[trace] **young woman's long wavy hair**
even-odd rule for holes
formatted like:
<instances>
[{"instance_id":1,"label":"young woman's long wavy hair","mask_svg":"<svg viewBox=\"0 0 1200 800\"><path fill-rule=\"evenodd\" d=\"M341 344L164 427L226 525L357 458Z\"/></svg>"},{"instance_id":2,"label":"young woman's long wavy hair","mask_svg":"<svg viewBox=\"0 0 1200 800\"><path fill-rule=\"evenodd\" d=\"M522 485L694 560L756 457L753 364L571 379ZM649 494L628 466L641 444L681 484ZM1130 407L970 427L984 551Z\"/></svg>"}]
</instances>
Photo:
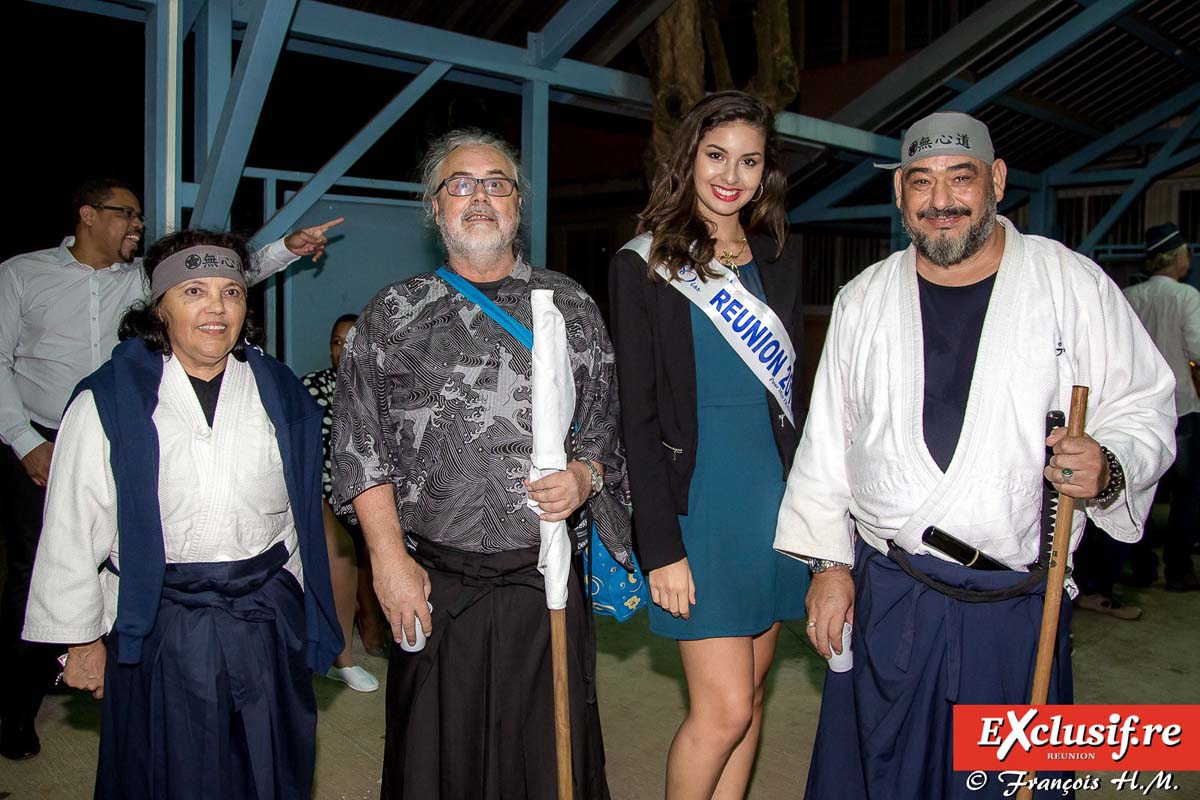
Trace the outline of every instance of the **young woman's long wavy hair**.
<instances>
[{"instance_id":1,"label":"young woman's long wavy hair","mask_svg":"<svg viewBox=\"0 0 1200 800\"><path fill-rule=\"evenodd\" d=\"M785 205L786 184L772 110L761 99L740 91L725 91L712 94L701 100L683 118L674 137L675 147L658 170L648 204L639 216L638 233L651 233L653 239L648 266L650 280L663 281L654 268L664 264L675 278L682 267L693 267L704 278L718 277L710 268L715 252L714 228L700 213L694 185L694 166L699 143L709 131L726 124L743 123L762 131L766 141L761 195L744 206L740 212L742 227L748 233L768 232L777 242L776 258L782 250L788 227Z\"/></svg>"}]
</instances>

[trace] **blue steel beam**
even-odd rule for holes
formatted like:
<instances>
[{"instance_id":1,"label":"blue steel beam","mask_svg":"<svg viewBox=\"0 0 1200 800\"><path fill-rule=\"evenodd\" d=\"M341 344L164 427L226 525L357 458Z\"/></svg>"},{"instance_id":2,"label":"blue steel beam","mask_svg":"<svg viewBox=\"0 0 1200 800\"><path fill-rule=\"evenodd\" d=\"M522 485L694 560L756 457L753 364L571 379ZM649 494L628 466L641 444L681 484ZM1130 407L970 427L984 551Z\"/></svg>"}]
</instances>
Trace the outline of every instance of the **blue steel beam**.
<instances>
[{"instance_id":1,"label":"blue steel beam","mask_svg":"<svg viewBox=\"0 0 1200 800\"><path fill-rule=\"evenodd\" d=\"M1057 197L1049 183L1047 177L1043 175L1043 181L1039 190L1032 193L1030 197L1030 205L1028 217L1028 227L1030 233L1049 237L1053 237L1057 223Z\"/></svg>"},{"instance_id":2,"label":"blue steel beam","mask_svg":"<svg viewBox=\"0 0 1200 800\"><path fill-rule=\"evenodd\" d=\"M1032 99L1027 99L1014 93L1009 93L994 98L993 103L998 106L1009 109L1030 117L1091 138L1097 138L1104 135L1104 131L1085 121L1079 120L1066 109L1054 107L1048 104L1043 104ZM958 92L964 92L973 86L972 82L959 78L953 78L943 83L946 87Z\"/></svg>"},{"instance_id":3,"label":"blue steel beam","mask_svg":"<svg viewBox=\"0 0 1200 800\"><path fill-rule=\"evenodd\" d=\"M1128 143L1129 145L1138 146L1146 144L1162 144L1170 137L1171 131L1164 129L1157 129L1146 132L1131 139ZM1193 134L1192 140L1196 140L1200 138L1197 134Z\"/></svg>"},{"instance_id":4,"label":"blue steel beam","mask_svg":"<svg viewBox=\"0 0 1200 800\"><path fill-rule=\"evenodd\" d=\"M231 79L232 51L232 16L230 0L205 0L194 25L195 29L194 148L194 173L198 178L204 174L209 154L217 135L221 113L226 101ZM183 31L187 31L185 19Z\"/></svg>"},{"instance_id":5,"label":"blue steel beam","mask_svg":"<svg viewBox=\"0 0 1200 800\"><path fill-rule=\"evenodd\" d=\"M1061 55L1064 51L1109 23L1115 18L1137 4L1141 0L1098 0L1094 5L1058 27L997 69L943 106L941 110L952 110L971 113L1035 71ZM818 193L793 211L793 217L806 218L839 201L867 183L875 173L867 163L848 173L831 186Z\"/></svg>"},{"instance_id":6,"label":"blue steel beam","mask_svg":"<svg viewBox=\"0 0 1200 800\"><path fill-rule=\"evenodd\" d=\"M1105 155L1112 150L1124 144L1133 138L1173 117L1200 100L1200 83L1197 83L1128 121L1110 133L1060 161L1047 170L1052 180L1056 182Z\"/></svg>"},{"instance_id":7,"label":"blue steel beam","mask_svg":"<svg viewBox=\"0 0 1200 800\"><path fill-rule=\"evenodd\" d=\"M443 62L433 62L415 77L356 134L281 208L275 213L253 237L256 243L264 244L283 236L336 182L385 133L435 84L450 70L450 64Z\"/></svg>"},{"instance_id":8,"label":"blue steel beam","mask_svg":"<svg viewBox=\"0 0 1200 800\"><path fill-rule=\"evenodd\" d=\"M867 90L851 100L830 118L836 122L867 128L878 127L899 109L917 101L973 61L984 56L1005 41L1011 33L1025 27L1045 13L1045 0L992 0L954 26L934 42L900 64Z\"/></svg>"},{"instance_id":9,"label":"blue steel beam","mask_svg":"<svg viewBox=\"0 0 1200 800\"><path fill-rule=\"evenodd\" d=\"M180 179L179 134L181 119L181 100L180 96L182 35L180 28L179 0L163 0L147 12L145 31L145 182L143 202L147 240L153 241L178 225L178 205L177 190Z\"/></svg>"},{"instance_id":10,"label":"blue steel beam","mask_svg":"<svg viewBox=\"0 0 1200 800\"><path fill-rule=\"evenodd\" d=\"M969 89L948 102L942 109L969 113L976 110L1004 92L1043 65L1137 5L1141 0L1096 0L1093 4L1075 17L1052 31L1027 50L1017 55L989 74Z\"/></svg>"},{"instance_id":11,"label":"blue steel beam","mask_svg":"<svg viewBox=\"0 0 1200 800\"><path fill-rule=\"evenodd\" d=\"M1073 186L1115 184L1126 183L1137 179L1143 170L1131 168L1132 169L1102 170L1072 173L1058 180L1052 180L1052 184L1058 186ZM1161 162L1161 174L1168 174L1188 166L1200 159L1200 144L1178 152Z\"/></svg>"},{"instance_id":12,"label":"blue steel beam","mask_svg":"<svg viewBox=\"0 0 1200 800\"><path fill-rule=\"evenodd\" d=\"M1200 71L1200 56L1185 44L1171 37L1165 30L1131 13L1117 21L1117 26L1159 51L1169 56L1193 71ZM1077 0L1078 3L1086 7L1094 4L1097 0Z\"/></svg>"},{"instance_id":13,"label":"blue steel beam","mask_svg":"<svg viewBox=\"0 0 1200 800\"><path fill-rule=\"evenodd\" d=\"M181 12L181 29L185 38L190 33L199 19L207 4L207 0L183 0Z\"/></svg>"},{"instance_id":14,"label":"blue steel beam","mask_svg":"<svg viewBox=\"0 0 1200 800\"><path fill-rule=\"evenodd\" d=\"M523 191L524 212L528 220L529 245L526 257L531 266L538 268L547 268L547 197L549 189L548 166L549 88L544 81L526 81L523 87L522 98L522 129L521 160L530 183Z\"/></svg>"},{"instance_id":15,"label":"blue steel beam","mask_svg":"<svg viewBox=\"0 0 1200 800\"><path fill-rule=\"evenodd\" d=\"M1151 181L1163 174L1164 165L1200 124L1200 106L1196 107L1185 121L1145 168L1142 173L1122 194L1091 231L1077 249L1084 254L1090 254L1108 232L1111 227L1145 189Z\"/></svg>"},{"instance_id":16,"label":"blue steel beam","mask_svg":"<svg viewBox=\"0 0 1200 800\"><path fill-rule=\"evenodd\" d=\"M261 0L249 23L202 181L192 218L192 226L220 228L225 226L266 94L297 0Z\"/></svg>"},{"instance_id":17,"label":"blue steel beam","mask_svg":"<svg viewBox=\"0 0 1200 800\"><path fill-rule=\"evenodd\" d=\"M588 94L650 105L653 97L649 81L643 77L564 58L551 70L529 64L527 49L409 22L310 0L299 0L290 30L290 36L330 44L347 46L355 49L430 62L450 57L457 68L523 80L542 80L551 86ZM234 14L235 24L248 18L245 7L247 0L235 0Z\"/></svg>"},{"instance_id":18,"label":"blue steel beam","mask_svg":"<svg viewBox=\"0 0 1200 800\"><path fill-rule=\"evenodd\" d=\"M568 0L539 32L530 35L530 48L533 63L538 66L551 69L616 4L616 0Z\"/></svg>"},{"instance_id":19,"label":"blue steel beam","mask_svg":"<svg viewBox=\"0 0 1200 800\"><path fill-rule=\"evenodd\" d=\"M894 159L900 151L902 142L893 138L861 130L841 124L789 112L782 112L776 115L776 129L781 137L794 141L831 145L880 158Z\"/></svg>"},{"instance_id":20,"label":"blue steel beam","mask_svg":"<svg viewBox=\"0 0 1200 800\"><path fill-rule=\"evenodd\" d=\"M594 44L587 52L582 55L582 60L599 65L605 65L626 48L668 8L675 0L644 0L627 13L617 22L615 28L607 33L603 40Z\"/></svg>"},{"instance_id":21,"label":"blue steel beam","mask_svg":"<svg viewBox=\"0 0 1200 800\"><path fill-rule=\"evenodd\" d=\"M105 0L29 0L39 4L130 21L143 22L147 21L147 8L154 5L153 0L145 1L131 0L131 2L109 2Z\"/></svg>"},{"instance_id":22,"label":"blue steel beam","mask_svg":"<svg viewBox=\"0 0 1200 800\"><path fill-rule=\"evenodd\" d=\"M289 38L285 46L289 51L297 52L411 74L419 73L427 65L422 62L404 58L354 50L345 47ZM649 110L647 106L629 104L558 90L550 90L550 102L587 108L603 112L647 120L649 116ZM521 94L521 82L501 77L453 69L443 78L443 82L451 82L511 94Z\"/></svg>"},{"instance_id":23,"label":"blue steel beam","mask_svg":"<svg viewBox=\"0 0 1200 800\"><path fill-rule=\"evenodd\" d=\"M393 192L421 194L425 187L419 183L342 176L335 181L334 186L373 189ZM273 181L289 181L303 184L313 178L314 173L300 171L247 167L243 173L244 177ZM273 209L267 218L275 214Z\"/></svg>"},{"instance_id":24,"label":"blue steel beam","mask_svg":"<svg viewBox=\"0 0 1200 800\"><path fill-rule=\"evenodd\" d=\"M561 91L551 91L551 100L645 119L654 97L647 78L563 58L552 71L527 64L526 49L309 0L299 0L286 43L289 49L391 69L414 72L428 62L444 58L453 52L455 68L446 79L503 91L519 91L517 81L540 80ZM866 131L784 111L777 119L784 140L853 149L878 156L886 138ZM249 0L232 0L234 25L245 25L250 21ZM611 101L615 106L591 104L589 96ZM35 0L55 4L74 0ZM898 145L885 153L890 159L897 150Z\"/></svg>"}]
</instances>

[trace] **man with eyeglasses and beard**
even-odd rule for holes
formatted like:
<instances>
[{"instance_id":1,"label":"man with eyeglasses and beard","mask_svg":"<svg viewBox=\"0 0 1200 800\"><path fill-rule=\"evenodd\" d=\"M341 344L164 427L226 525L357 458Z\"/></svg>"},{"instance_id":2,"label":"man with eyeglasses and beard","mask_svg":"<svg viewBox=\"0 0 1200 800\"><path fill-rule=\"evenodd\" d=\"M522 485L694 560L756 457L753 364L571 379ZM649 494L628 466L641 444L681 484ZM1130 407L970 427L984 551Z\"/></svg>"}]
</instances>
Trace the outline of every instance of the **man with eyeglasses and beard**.
<instances>
[{"instance_id":1,"label":"man with eyeglasses and beard","mask_svg":"<svg viewBox=\"0 0 1200 800\"><path fill-rule=\"evenodd\" d=\"M951 727L954 704L1025 704L1029 702L1045 589L1045 569L1031 569L1041 554L1043 480L1080 505L1099 527L1123 542L1140 539L1157 481L1174 457L1173 376L1117 287L1094 263L1054 241L1022 234L995 209L1004 195L1007 167L994 154L987 126L963 113L936 113L914 124L904 138L901 162L891 165L896 201L913 245L864 271L841 290L834 305L804 431L778 519L775 548L810 562L814 575L807 598L809 639L825 655L841 650L844 625L851 624L852 669L827 675L806 796L822 800L996 798L1009 787L994 778L983 792L952 769ZM1062 427L1046 437L1047 412L1068 407L1073 384L1090 386L1086 435L1070 438ZM1070 603L1061 612L1049 703L1073 702L1068 635ZM1086 514L1076 514L1069 549L1078 544Z\"/></svg>"},{"instance_id":2,"label":"man with eyeglasses and beard","mask_svg":"<svg viewBox=\"0 0 1200 800\"><path fill-rule=\"evenodd\" d=\"M74 233L55 248L19 255L0 264L0 484L7 500L0 523L4 530L7 571L0 610L0 756L15 760L36 756L41 747L33 721L58 669L54 646L24 642L20 638L35 555L41 531L45 492L57 429L75 385L107 361L118 342L118 322L133 303L149 297L149 280L135 254L143 240L144 226L140 203L131 187L113 179L87 181L76 190L71 207L75 215ZM263 280L303 256L320 257L327 242L324 232L340 220L296 231L262 249L246 275L249 284Z\"/></svg>"},{"instance_id":3,"label":"man with eyeglasses and beard","mask_svg":"<svg viewBox=\"0 0 1200 800\"><path fill-rule=\"evenodd\" d=\"M522 201L529 194L510 145L488 132L459 129L432 142L421 168L426 207L448 255L445 267L384 287L365 308L345 340L338 372L332 441L333 505L337 513L356 513L369 549L376 591L398 646L392 649L387 681L385 754L381 796L389 800L452 800L473 797L551 800L557 796L549 613L542 577L537 571L541 521L558 521L586 503L606 547L628 567L631 545L613 349L597 306L578 284L559 272L533 268L518 251ZM563 318L575 400L566 469L530 482L532 459L532 357L513 323L532 328L534 290L548 290ZM566 600L569 704L575 797L588 800L608 798L594 678L595 640L578 574L573 569Z\"/></svg>"}]
</instances>

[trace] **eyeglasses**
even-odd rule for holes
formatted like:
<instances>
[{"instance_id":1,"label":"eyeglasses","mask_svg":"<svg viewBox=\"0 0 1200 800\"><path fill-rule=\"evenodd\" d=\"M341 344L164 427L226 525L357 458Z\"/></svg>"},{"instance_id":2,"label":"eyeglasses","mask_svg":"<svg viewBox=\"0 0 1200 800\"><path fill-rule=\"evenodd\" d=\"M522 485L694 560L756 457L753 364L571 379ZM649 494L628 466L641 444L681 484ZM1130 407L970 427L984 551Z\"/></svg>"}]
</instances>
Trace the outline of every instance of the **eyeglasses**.
<instances>
[{"instance_id":1,"label":"eyeglasses","mask_svg":"<svg viewBox=\"0 0 1200 800\"><path fill-rule=\"evenodd\" d=\"M459 197L472 196L476 191L477 186L482 185L486 194L490 196L502 197L511 195L516 187L516 180L509 178L499 177L476 178L469 176L456 176L446 179L439 184L438 191L444 187L449 195Z\"/></svg>"},{"instance_id":2,"label":"eyeglasses","mask_svg":"<svg viewBox=\"0 0 1200 800\"><path fill-rule=\"evenodd\" d=\"M120 214L130 221L135 220L144 223L145 217L142 213L131 207L100 204L87 204L99 210L109 210Z\"/></svg>"}]
</instances>

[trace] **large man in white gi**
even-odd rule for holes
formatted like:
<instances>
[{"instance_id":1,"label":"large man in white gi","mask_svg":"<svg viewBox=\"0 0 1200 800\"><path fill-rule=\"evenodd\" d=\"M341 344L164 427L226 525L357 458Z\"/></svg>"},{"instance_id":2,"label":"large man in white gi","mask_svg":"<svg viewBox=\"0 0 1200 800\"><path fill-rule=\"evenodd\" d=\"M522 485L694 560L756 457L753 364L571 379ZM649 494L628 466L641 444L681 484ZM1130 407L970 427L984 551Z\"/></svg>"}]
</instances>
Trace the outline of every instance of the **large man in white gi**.
<instances>
[{"instance_id":1,"label":"large man in white gi","mask_svg":"<svg viewBox=\"0 0 1200 800\"><path fill-rule=\"evenodd\" d=\"M869 268L843 288L835 301L808 417L778 521L776 548L810 562L815 573L808 596L808 636L823 654L840 647L844 621L853 623L853 670L828 674L806 796L822 800L884 798L889 800L1000 797L1005 785L996 779L974 792L951 766L952 707L957 703L1028 703L1046 573L1029 567L1039 560L1043 475L1116 539L1138 540L1158 478L1172 461L1174 441L1173 377L1116 286L1095 264L1055 242L1021 234L995 208L1005 189L1006 165L995 158L987 126L964 114L937 113L914 124L903 141L903 161L892 165L897 203L913 245ZM1061 427L1046 439L1046 412L1068 407L1072 384L1090 386L1086 436L1069 439ZM1068 631L1070 605L1064 603L1049 702L1072 702ZM995 561L999 569L968 567L977 550ZM1078 543L1085 515L1077 514L1071 542ZM1055 452L1046 468L1046 447Z\"/></svg>"}]
</instances>

